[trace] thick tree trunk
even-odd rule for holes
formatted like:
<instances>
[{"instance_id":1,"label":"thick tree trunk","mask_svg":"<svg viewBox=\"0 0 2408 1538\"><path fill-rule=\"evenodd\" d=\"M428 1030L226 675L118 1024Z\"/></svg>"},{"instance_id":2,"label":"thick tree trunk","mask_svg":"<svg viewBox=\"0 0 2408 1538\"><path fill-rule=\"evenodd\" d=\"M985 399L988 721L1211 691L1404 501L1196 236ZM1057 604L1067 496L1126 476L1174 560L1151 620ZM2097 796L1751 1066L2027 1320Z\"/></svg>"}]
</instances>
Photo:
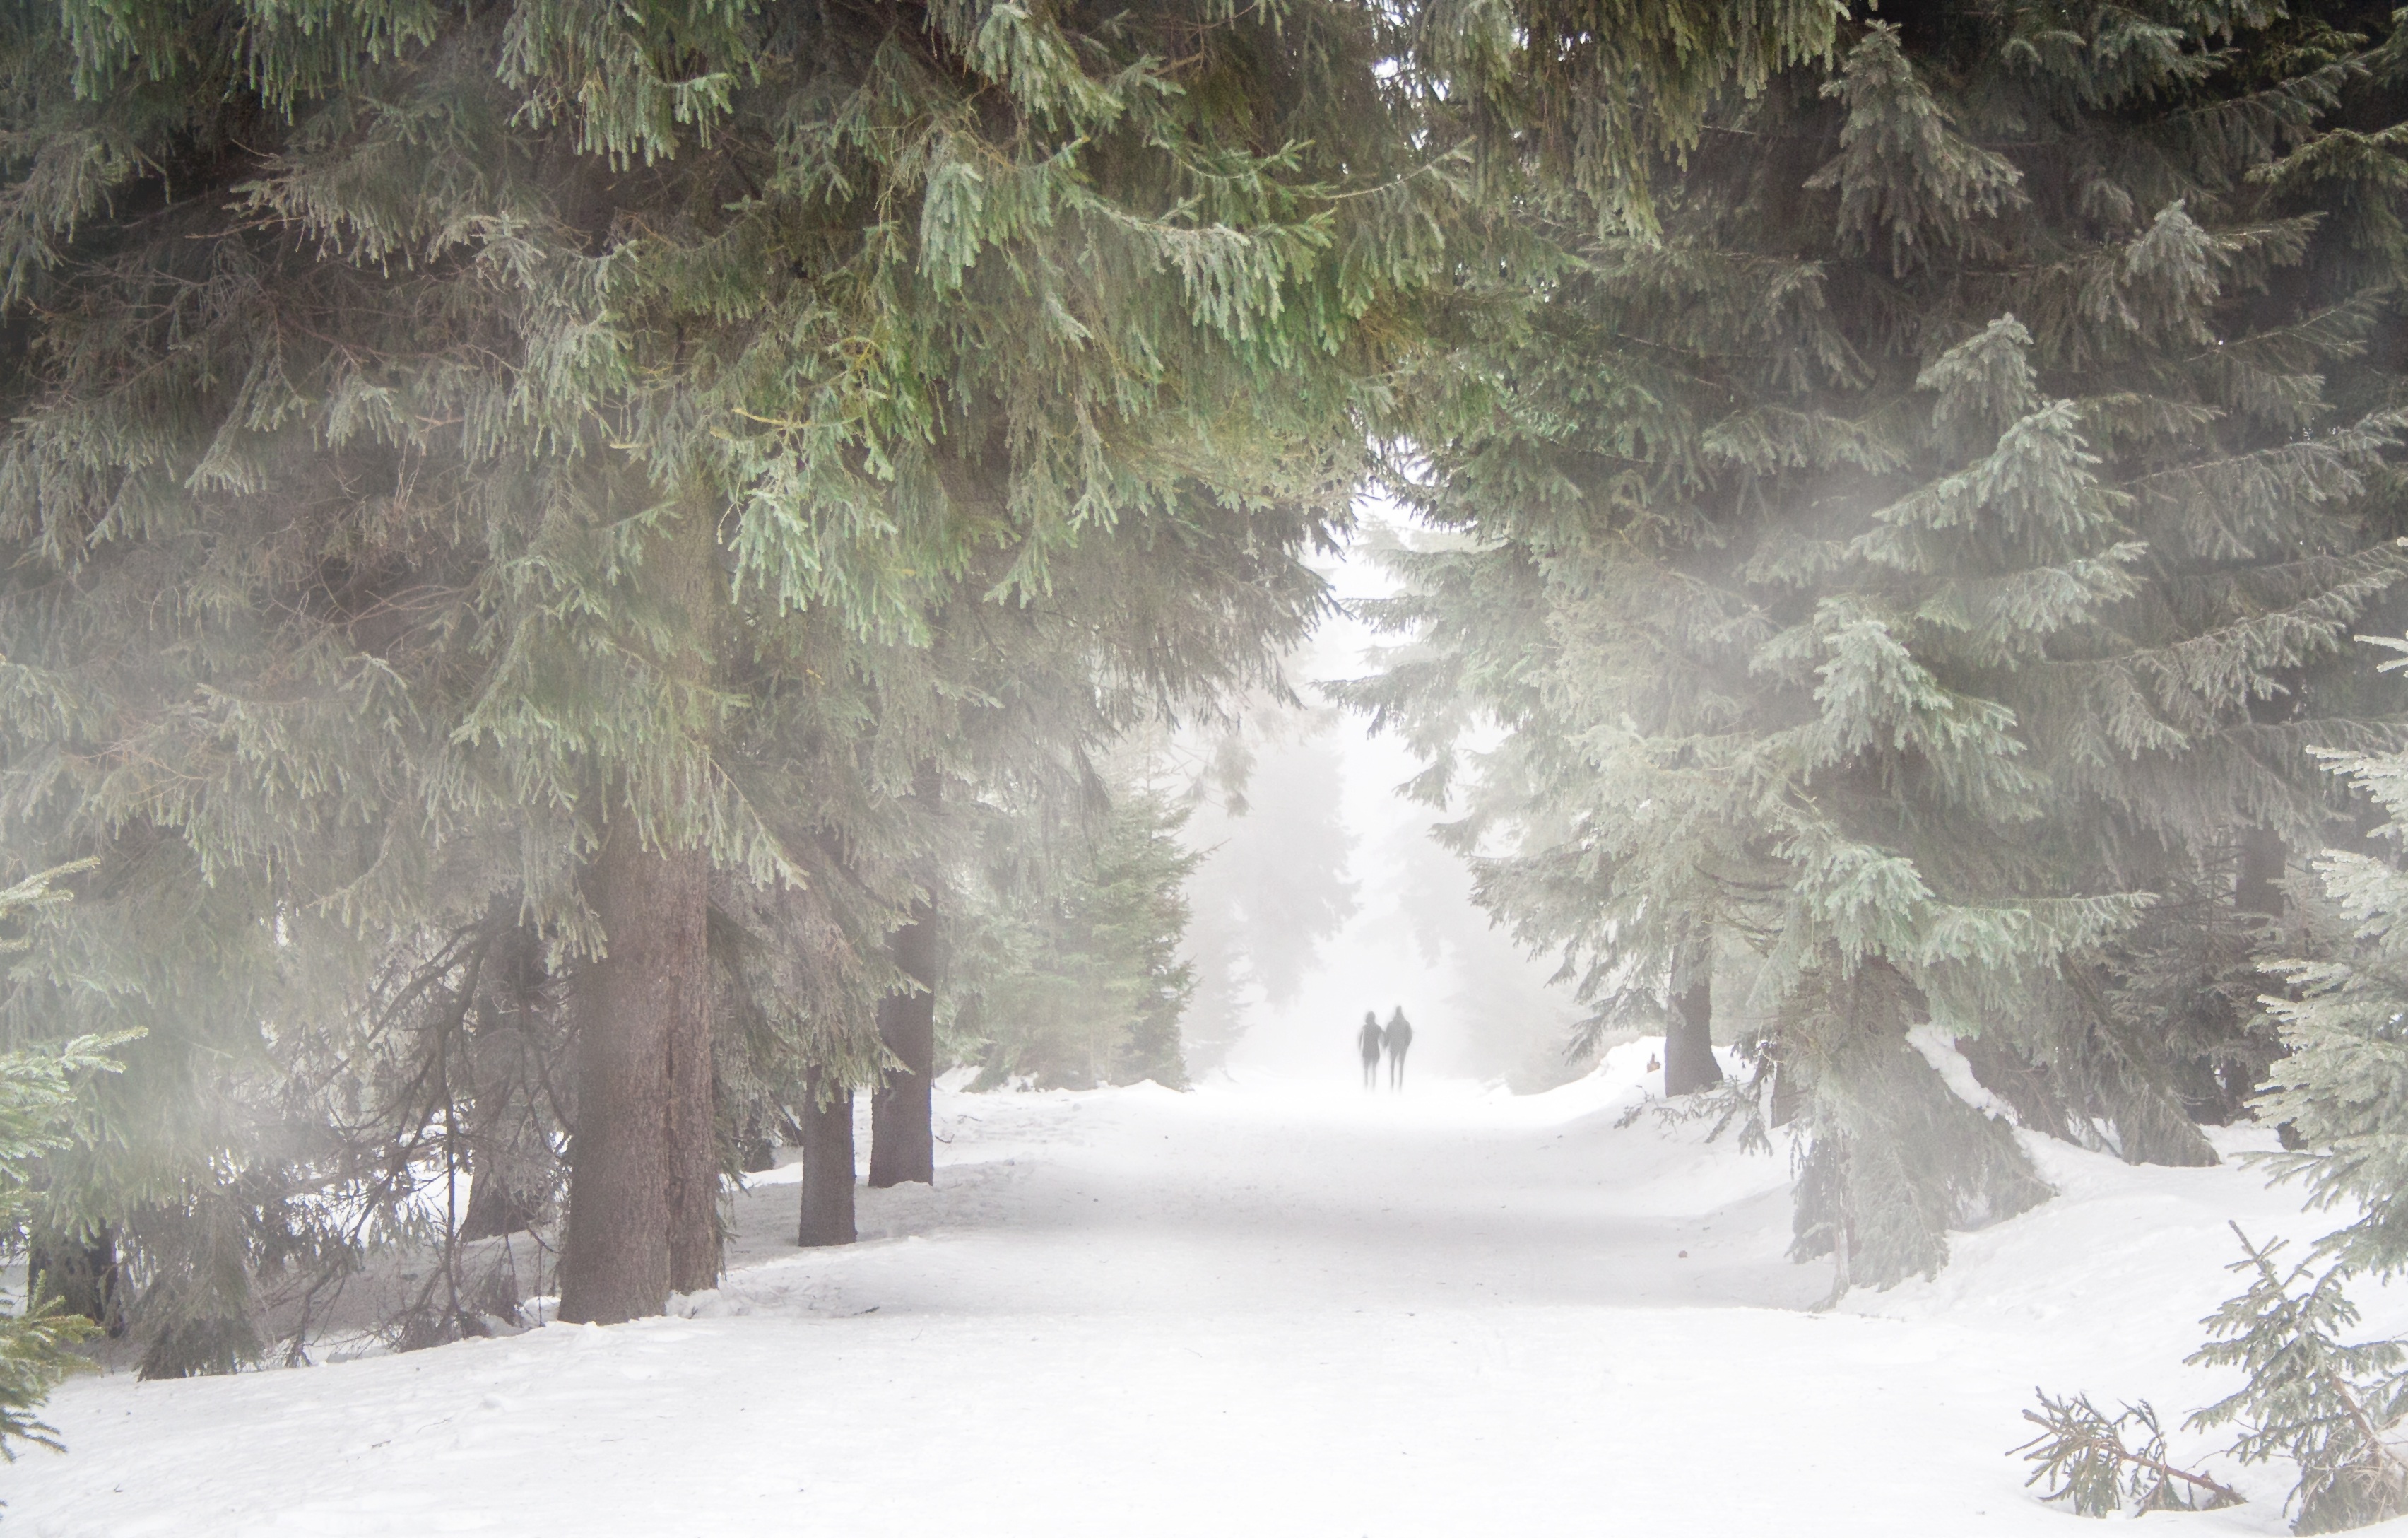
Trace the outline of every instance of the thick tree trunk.
<instances>
[{"instance_id":1,"label":"thick tree trunk","mask_svg":"<svg viewBox=\"0 0 2408 1538\"><path fill-rule=\"evenodd\" d=\"M670 1287L690 1294L715 1286L723 1268L723 1239L718 1204L722 1160L718 1135L708 937L709 856L698 849L691 856L690 885L676 913L664 918L678 927L681 961L666 1000L667 1187ZM697 683L706 682L706 668L719 639L716 540L712 521L695 510L680 521L663 553L663 582L690 619L689 644L677 670Z\"/></svg>"},{"instance_id":2,"label":"thick tree trunk","mask_svg":"<svg viewBox=\"0 0 2408 1538\"><path fill-rule=\"evenodd\" d=\"M822 1105L820 1072L812 1071L801 1115L803 1166L798 1244L806 1247L848 1244L856 1240L854 1196L853 1093L850 1087L837 1088Z\"/></svg>"},{"instance_id":3,"label":"thick tree trunk","mask_svg":"<svg viewBox=\"0 0 2408 1538\"><path fill-rule=\"evenodd\" d=\"M1664 1057L1664 1094L1670 1099L1718 1085L1724 1078L1712 1048L1712 942L1710 930L1682 943L1677 953L1671 981L1671 1005Z\"/></svg>"},{"instance_id":4,"label":"thick tree trunk","mask_svg":"<svg viewBox=\"0 0 2408 1538\"><path fill-rule=\"evenodd\" d=\"M879 1004L878 1022L882 1042L904 1065L889 1073L873 1100L872 1143L867 1185L881 1188L906 1182L933 1183L931 1083L933 1077L937 926L934 912L926 903L914 903L911 922L896 931L890 944L896 966L921 985L915 993L889 995Z\"/></svg>"},{"instance_id":5,"label":"thick tree trunk","mask_svg":"<svg viewBox=\"0 0 2408 1538\"><path fill-rule=\"evenodd\" d=\"M723 1238L717 1202L722 1165L717 1130L707 941L708 860L695 852L695 891L691 913L680 913L681 923L690 919L695 931L688 940L695 964L681 970L668 1004L666 1081L668 1110L666 1167L670 1287L688 1294L715 1286L722 1272Z\"/></svg>"},{"instance_id":6,"label":"thick tree trunk","mask_svg":"<svg viewBox=\"0 0 2408 1538\"><path fill-rule=\"evenodd\" d=\"M613 786L610 823L587 874L587 898L600 923L607 954L587 965L580 978L577 1126L573 1153L567 1236L561 1266L562 1319L610 1323L663 1311L668 1289L700 1290L715 1284L721 1260L715 1207L718 1164L712 1095L707 927L710 855L675 824L681 807L662 804L645 809L674 829L667 846L646 846L623 786ZM671 642L652 659L663 686L706 684L716 631L716 542L712 520L697 506L664 531L638 575L645 599L674 625Z\"/></svg>"},{"instance_id":7,"label":"thick tree trunk","mask_svg":"<svg viewBox=\"0 0 2408 1538\"><path fill-rule=\"evenodd\" d=\"M701 984L707 861L698 851L669 855L641 847L631 816L611 826L587 872L587 898L601 922L609 952L582 967L578 982L577 1126L573 1145L567 1234L560 1271L563 1320L610 1323L662 1312L669 1287L670 1145L669 1046L672 1018Z\"/></svg>"}]
</instances>

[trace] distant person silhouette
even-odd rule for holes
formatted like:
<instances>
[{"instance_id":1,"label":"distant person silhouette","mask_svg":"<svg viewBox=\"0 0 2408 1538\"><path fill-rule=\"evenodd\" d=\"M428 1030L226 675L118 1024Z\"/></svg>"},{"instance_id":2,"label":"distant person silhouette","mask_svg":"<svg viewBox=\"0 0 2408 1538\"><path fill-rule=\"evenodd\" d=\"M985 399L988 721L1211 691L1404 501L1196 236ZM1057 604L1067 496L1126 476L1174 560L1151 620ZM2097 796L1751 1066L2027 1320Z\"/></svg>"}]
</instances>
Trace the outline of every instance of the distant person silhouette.
<instances>
[{"instance_id":1,"label":"distant person silhouette","mask_svg":"<svg viewBox=\"0 0 2408 1538\"><path fill-rule=\"evenodd\" d=\"M1358 1045L1363 1064L1365 1087L1376 1089L1378 1068L1383 1047L1383 1034L1378 1023L1375 1011L1367 1011L1358 1036Z\"/></svg>"},{"instance_id":2,"label":"distant person silhouette","mask_svg":"<svg viewBox=\"0 0 2408 1538\"><path fill-rule=\"evenodd\" d=\"M1399 1006L1393 1013L1384 1031L1384 1042L1391 1071L1391 1088L1401 1089L1405 1057L1412 1040L1412 1028Z\"/></svg>"}]
</instances>

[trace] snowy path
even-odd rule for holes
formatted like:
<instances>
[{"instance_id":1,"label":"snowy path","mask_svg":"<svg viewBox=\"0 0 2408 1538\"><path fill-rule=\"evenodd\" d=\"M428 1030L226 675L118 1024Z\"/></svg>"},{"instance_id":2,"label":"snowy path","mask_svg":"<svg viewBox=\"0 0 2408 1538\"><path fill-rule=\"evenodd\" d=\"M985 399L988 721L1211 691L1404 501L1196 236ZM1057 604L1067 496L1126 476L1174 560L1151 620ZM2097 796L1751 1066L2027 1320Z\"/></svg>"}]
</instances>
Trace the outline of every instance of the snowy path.
<instances>
[{"instance_id":1,"label":"snowy path","mask_svg":"<svg viewBox=\"0 0 2408 1538\"><path fill-rule=\"evenodd\" d=\"M1441 1085L1396 1100L1261 1086L943 1098L939 1186L864 1195L864 1243L842 1252L791 1249L794 1186L772 1178L742 1198L736 1271L699 1317L566 1329L291 1373L139 1386L124 1375L69 1384L51 1403L71 1455L35 1454L0 1473L8 1532L29 1535L484 1533L663 1538L737 1532L1020 1534L1763 1534L2087 1533L2029 1497L2009 1458L2033 1383L2193 1408L2218 1384L2178 1364L2227 1282L2228 1215L2264 1231L2319 1231L2239 1171L2138 1171L2053 1145L2042 1152L2064 1199L1961 1243L1942 1277L1813 1315L1827 1271L1786 1264L1786 1160L1699 1144L1694 1129L1612 1126L1639 1074L1643 1042L1581 1085L1522 1100ZM2239 1471L2253 1506L2181 1521L2197 1537L2281 1531L2279 1471ZM2408 1326L2408 1314L2380 1297L2371 1328Z\"/></svg>"}]
</instances>

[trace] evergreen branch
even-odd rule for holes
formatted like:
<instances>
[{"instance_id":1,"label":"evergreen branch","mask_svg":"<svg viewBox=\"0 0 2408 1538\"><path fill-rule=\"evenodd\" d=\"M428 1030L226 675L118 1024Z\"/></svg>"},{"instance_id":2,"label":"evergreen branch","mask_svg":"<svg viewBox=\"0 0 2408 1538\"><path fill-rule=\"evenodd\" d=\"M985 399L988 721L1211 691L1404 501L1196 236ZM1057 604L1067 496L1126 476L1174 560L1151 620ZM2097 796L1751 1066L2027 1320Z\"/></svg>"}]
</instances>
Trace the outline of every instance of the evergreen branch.
<instances>
[{"instance_id":1,"label":"evergreen branch","mask_svg":"<svg viewBox=\"0 0 2408 1538\"><path fill-rule=\"evenodd\" d=\"M2055 1485L2042 1499L2068 1502L2080 1516L2104 1516L2129 1502L2138 1509L2216 1509L2246 1503L2243 1494L2212 1477L2177 1467L2163 1457L2163 1436L2154 1409L2145 1400L2109 1418L2083 1394L2057 1401L2036 1387L2042 1411L2023 1410L2023 1418L2042 1429L2037 1436L2008 1450L2040 1465L2026 1481L2027 1488L2046 1479ZM2121 1430L2131 1423L2145 1427L2151 1435L2138 1451L2125 1444ZM2168 1482L2179 1481L2196 1494L2176 1493ZM2209 1498L2205 1506L2197 1503L2200 1493Z\"/></svg>"}]
</instances>

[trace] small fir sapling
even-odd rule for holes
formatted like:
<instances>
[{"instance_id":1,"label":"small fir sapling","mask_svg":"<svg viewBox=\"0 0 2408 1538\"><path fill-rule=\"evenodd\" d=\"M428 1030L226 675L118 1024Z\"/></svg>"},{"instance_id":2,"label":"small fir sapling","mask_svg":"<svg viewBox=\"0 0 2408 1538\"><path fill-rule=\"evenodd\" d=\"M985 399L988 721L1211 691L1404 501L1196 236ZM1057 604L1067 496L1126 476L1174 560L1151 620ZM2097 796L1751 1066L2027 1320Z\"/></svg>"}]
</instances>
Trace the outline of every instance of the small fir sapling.
<instances>
[{"instance_id":1,"label":"small fir sapling","mask_svg":"<svg viewBox=\"0 0 2408 1538\"><path fill-rule=\"evenodd\" d=\"M2038 1466L2026 1482L2028 1487L2048 1482L2042 1500L2066 1502L2077 1515L2101 1517L2115 1512L2213 1510L2245 1502L2240 1493L2207 1476L2174 1467L2167 1459L2165 1437L2156 1409L2144 1400L2110 1417L2083 1394L2056 1398L2035 1388L2041 1410L2025 1409L2023 1417L2042 1429L2040 1435L2012 1450ZM2123 1435L2128 1427L2143 1433L2138 1448L2128 1445Z\"/></svg>"},{"instance_id":2,"label":"small fir sapling","mask_svg":"<svg viewBox=\"0 0 2408 1538\"><path fill-rule=\"evenodd\" d=\"M22 1239L29 1168L41 1154L64 1145L77 1080L115 1067L104 1055L108 1043L86 1037L53 1052L23 1051L0 1055L0 1218L13 1241ZM68 1310L61 1299L42 1292L42 1277L29 1278L29 1301L19 1310L0 1301L0 1459L14 1461L19 1441L64 1451L52 1429L33 1414L53 1386L86 1364L71 1348L99 1330L96 1323Z\"/></svg>"},{"instance_id":3,"label":"small fir sapling","mask_svg":"<svg viewBox=\"0 0 2408 1538\"><path fill-rule=\"evenodd\" d=\"M2186 1425L2199 1430L2237 1423L2243 1431L2232 1450L2244 1463L2287 1456L2300 1466L2300 1482L2289 1500L2298 1509L2292 1531L2304 1534L2342 1531L2408 1512L2408 1467L2386 1438L2408 1409L2408 1346L2395 1340L2344 1344L2340 1335L2360 1317L2342 1290L2351 1269L2344 1260L2317 1271L2311 1260L2282 1270L2274 1263L2283 1243L2257 1245L2235 1225L2246 1257L2228 1269L2250 1276L2250 1286L2207 1318L2210 1342L2186 1360L2192 1365L2240 1366L2249 1374L2244 1387L2191 1416Z\"/></svg>"},{"instance_id":4,"label":"small fir sapling","mask_svg":"<svg viewBox=\"0 0 2408 1538\"><path fill-rule=\"evenodd\" d=\"M93 1074L116 1069L106 1054L129 1037L82 1037L51 1050L22 1050L0 1055L0 1229L12 1244L23 1241L32 1165L44 1154L65 1145L78 1082ZM64 1450L52 1429L34 1415L51 1387L85 1364L71 1348L98 1330L95 1322L69 1311L59 1298L43 1294L41 1276L28 1277L28 1300L18 1310L0 1300L0 1459L14 1462L20 1442ZM0 891L0 919L62 902L65 898L51 884L91 861L37 873ZM22 937L0 938L0 952L24 950Z\"/></svg>"}]
</instances>

